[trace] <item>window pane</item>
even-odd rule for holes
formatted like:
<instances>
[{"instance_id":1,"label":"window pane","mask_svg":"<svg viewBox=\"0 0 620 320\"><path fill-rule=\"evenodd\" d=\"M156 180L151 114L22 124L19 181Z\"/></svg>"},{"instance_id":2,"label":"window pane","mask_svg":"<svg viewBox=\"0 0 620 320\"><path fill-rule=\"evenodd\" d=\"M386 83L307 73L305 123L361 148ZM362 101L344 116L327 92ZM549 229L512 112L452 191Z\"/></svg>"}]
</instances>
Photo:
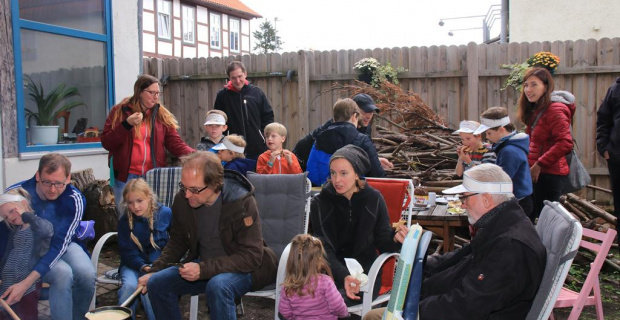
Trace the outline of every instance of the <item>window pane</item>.
<instances>
[{"instance_id":1,"label":"window pane","mask_svg":"<svg viewBox=\"0 0 620 320\"><path fill-rule=\"evenodd\" d=\"M211 17L211 46L214 47L219 48L220 46L220 29L221 23L220 16L218 15L212 14Z\"/></svg>"},{"instance_id":2,"label":"window pane","mask_svg":"<svg viewBox=\"0 0 620 320\"><path fill-rule=\"evenodd\" d=\"M104 20L104 12L103 0L70 0L66 1L48 0L19 0L19 12L20 18L38 22L71 28L101 34L105 33Z\"/></svg>"},{"instance_id":3,"label":"window pane","mask_svg":"<svg viewBox=\"0 0 620 320\"><path fill-rule=\"evenodd\" d=\"M86 106L78 106L70 110L67 127L69 133L83 134L85 128L96 126L100 132L105 122L108 105L106 63L107 63L105 43L22 29L21 32L23 69L24 81L29 76L37 86L41 85L46 96L55 88L64 84L66 88L75 87L81 96L69 98L61 102L55 110L72 101L82 101ZM25 87L24 94L24 105L27 111L38 112L37 106L29 95L29 90ZM70 135L62 142L75 142L75 138ZM62 118L59 122L61 132L66 127ZM81 137L80 141L93 142L85 140ZM35 120L31 120L31 124L35 124Z\"/></svg>"},{"instance_id":4,"label":"window pane","mask_svg":"<svg viewBox=\"0 0 620 320\"><path fill-rule=\"evenodd\" d=\"M184 6L182 7L183 15L183 39L185 42L194 43L194 8L192 7L188 7Z\"/></svg>"},{"instance_id":5,"label":"window pane","mask_svg":"<svg viewBox=\"0 0 620 320\"><path fill-rule=\"evenodd\" d=\"M171 26L170 21L171 1L166 1L158 0L158 35L160 38L171 39Z\"/></svg>"}]
</instances>

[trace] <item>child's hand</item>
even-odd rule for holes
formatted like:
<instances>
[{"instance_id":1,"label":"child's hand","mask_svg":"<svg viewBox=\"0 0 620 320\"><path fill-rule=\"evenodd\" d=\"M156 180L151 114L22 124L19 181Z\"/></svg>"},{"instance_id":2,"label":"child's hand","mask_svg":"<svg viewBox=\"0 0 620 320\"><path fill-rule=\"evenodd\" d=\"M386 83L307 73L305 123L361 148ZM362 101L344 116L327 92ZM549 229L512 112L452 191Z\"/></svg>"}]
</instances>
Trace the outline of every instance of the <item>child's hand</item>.
<instances>
[{"instance_id":1,"label":"child's hand","mask_svg":"<svg viewBox=\"0 0 620 320\"><path fill-rule=\"evenodd\" d=\"M283 150L280 150L276 151L272 151L271 154L269 162L274 163L277 157L277 156L281 155L282 151Z\"/></svg>"},{"instance_id":2,"label":"child's hand","mask_svg":"<svg viewBox=\"0 0 620 320\"><path fill-rule=\"evenodd\" d=\"M471 162L470 154L471 150L472 149L467 146L461 146L457 147L457 152L460 161L463 161L467 163Z\"/></svg>"},{"instance_id":3,"label":"child's hand","mask_svg":"<svg viewBox=\"0 0 620 320\"><path fill-rule=\"evenodd\" d=\"M289 165L292 164L292 152L288 150L284 149L283 151L282 149L282 153L287 161Z\"/></svg>"}]
</instances>

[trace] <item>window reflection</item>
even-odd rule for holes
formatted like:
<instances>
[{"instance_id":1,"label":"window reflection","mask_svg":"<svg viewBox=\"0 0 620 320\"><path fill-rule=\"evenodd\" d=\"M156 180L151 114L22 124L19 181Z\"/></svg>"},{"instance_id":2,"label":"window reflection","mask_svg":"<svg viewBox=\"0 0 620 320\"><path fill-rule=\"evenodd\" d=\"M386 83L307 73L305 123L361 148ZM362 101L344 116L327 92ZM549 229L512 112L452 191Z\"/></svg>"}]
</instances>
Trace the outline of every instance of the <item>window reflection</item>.
<instances>
[{"instance_id":1,"label":"window reflection","mask_svg":"<svg viewBox=\"0 0 620 320\"><path fill-rule=\"evenodd\" d=\"M55 88L63 84L67 88L75 87L81 96L67 99L66 103L73 101L82 101L85 105L74 108L67 114L59 115L58 120L60 135L59 143L88 142L98 142L98 131L103 129L108 104L105 43L94 41L57 35L32 30L22 29L21 34L23 64L22 68L24 79L32 79L33 83L42 87L46 95ZM28 90L24 90L24 108L33 112L39 112L35 102L28 96ZM98 130L86 130L90 127L97 127ZM32 144L32 140L28 140L28 144Z\"/></svg>"},{"instance_id":2,"label":"window reflection","mask_svg":"<svg viewBox=\"0 0 620 320\"><path fill-rule=\"evenodd\" d=\"M103 0L65 0L61 1L55 0L19 0L19 12L20 18L38 22L61 26L101 34L105 33L104 14L104 7Z\"/></svg>"}]
</instances>

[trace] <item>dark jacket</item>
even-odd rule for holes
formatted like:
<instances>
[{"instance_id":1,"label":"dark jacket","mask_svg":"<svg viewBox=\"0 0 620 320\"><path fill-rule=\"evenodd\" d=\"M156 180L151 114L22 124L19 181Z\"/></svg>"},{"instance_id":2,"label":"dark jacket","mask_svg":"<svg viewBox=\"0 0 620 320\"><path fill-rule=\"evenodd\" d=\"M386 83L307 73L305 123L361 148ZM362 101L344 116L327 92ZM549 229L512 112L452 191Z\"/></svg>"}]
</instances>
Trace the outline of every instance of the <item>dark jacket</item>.
<instances>
[{"instance_id":1,"label":"dark jacket","mask_svg":"<svg viewBox=\"0 0 620 320\"><path fill-rule=\"evenodd\" d=\"M150 242L151 232L147 218L134 216L133 225L133 233L143 247L141 251L131 238L128 215L129 213L124 214L120 219L118 225L118 242L121 265L125 265L139 272L143 266L153 263L160 255L169 238L168 232L170 227L172 213L170 208L158 203L158 208L154 213L153 240L160 250L154 248Z\"/></svg>"},{"instance_id":2,"label":"dark jacket","mask_svg":"<svg viewBox=\"0 0 620 320\"><path fill-rule=\"evenodd\" d=\"M495 163L503 169L510 177L513 183L513 193L518 200L532 194L533 190L529 164L528 163L527 155L529 152L529 136L523 133L513 133L497 143L493 145L493 152L497 155Z\"/></svg>"},{"instance_id":3,"label":"dark jacket","mask_svg":"<svg viewBox=\"0 0 620 320\"><path fill-rule=\"evenodd\" d=\"M259 88L251 84L246 84L239 93L226 87L218 92L216 98L214 105L214 109L221 110L227 114L228 120L227 124L229 132L243 136L247 143L245 150L246 157L250 158L255 160L262 153L267 149L263 135L263 132L266 125L274 121L274 116L272 108L263 91Z\"/></svg>"},{"instance_id":4,"label":"dark jacket","mask_svg":"<svg viewBox=\"0 0 620 320\"><path fill-rule=\"evenodd\" d=\"M328 121L316 128L310 133L297 142L295 146L292 151L297 157L301 166L304 171L306 170L306 166L311 150L316 138L319 134L321 132L329 127L333 123L333 119L329 119ZM367 127L358 127L357 130L361 133L366 135L370 138L372 138L372 124Z\"/></svg>"},{"instance_id":5,"label":"dark jacket","mask_svg":"<svg viewBox=\"0 0 620 320\"><path fill-rule=\"evenodd\" d=\"M517 199L512 199L495 207L497 214L484 228L480 229L469 245L439 257L429 258L425 266L427 277L423 283L422 296L419 307L421 319L524 319L529 311L543 276L546 262L546 251L534 227L518 204Z\"/></svg>"},{"instance_id":6,"label":"dark jacket","mask_svg":"<svg viewBox=\"0 0 620 320\"><path fill-rule=\"evenodd\" d=\"M261 224L257 206L254 197L254 188L248 180L238 172L225 170L224 184L220 197L222 197L222 211L219 220L219 229L222 245L227 255L199 262L200 266L200 280L207 280L221 273L252 273L252 290L258 290L269 284L275 282L278 260L274 252L266 246L262 236ZM172 226L170 230L170 238L160 257L153 263L152 271L158 271L167 267L169 263L179 262L185 255L183 262L190 262L200 257L200 249L197 237L197 210L190 207L183 194L179 192L175 197L172 209Z\"/></svg>"},{"instance_id":7,"label":"dark jacket","mask_svg":"<svg viewBox=\"0 0 620 320\"><path fill-rule=\"evenodd\" d=\"M572 99L566 100L559 100L557 96L558 92L554 92L555 98L552 94L552 99L559 102L552 102L539 119L532 133L531 127L537 115L543 108L534 112L528 121L527 126L526 133L530 135L530 141L528 161L531 168L537 161L541 167L541 173L559 175L568 175L570 170L565 157L573 148L573 143L570 131L570 126L572 118L575 112L574 97L571 93L563 92L569 94Z\"/></svg>"},{"instance_id":8,"label":"dark jacket","mask_svg":"<svg viewBox=\"0 0 620 320\"><path fill-rule=\"evenodd\" d=\"M197 143L196 148L196 150L201 151L208 151L214 146L219 143L223 140L224 136L223 135L219 142L216 143L212 141L207 137L202 137L199 143Z\"/></svg>"},{"instance_id":9,"label":"dark jacket","mask_svg":"<svg viewBox=\"0 0 620 320\"><path fill-rule=\"evenodd\" d=\"M367 153L371 164L371 170L365 175L369 177L385 177L386 175L378 158L378 154L375 147L369 137L359 132L351 122L336 122L331 124L324 130L319 133L315 139L315 145L317 149L329 154L333 154L337 150L349 144L352 144L361 148Z\"/></svg>"},{"instance_id":10,"label":"dark jacket","mask_svg":"<svg viewBox=\"0 0 620 320\"><path fill-rule=\"evenodd\" d=\"M602 156L606 150L610 155L617 159L620 159L620 78L617 78L615 83L609 88L607 93L597 112L597 125L596 136L597 150Z\"/></svg>"},{"instance_id":11,"label":"dark jacket","mask_svg":"<svg viewBox=\"0 0 620 320\"><path fill-rule=\"evenodd\" d=\"M236 171L246 176L248 171L256 171L256 167L257 163L255 160L243 158L236 158L231 161L226 163L224 166L225 169L230 170Z\"/></svg>"},{"instance_id":12,"label":"dark jacket","mask_svg":"<svg viewBox=\"0 0 620 320\"><path fill-rule=\"evenodd\" d=\"M351 200L337 193L331 183L326 183L320 193L312 199L310 219L313 234L321 239L324 245L328 262L332 270L336 286L341 289L344 284L344 278L350 274L343 258L355 258L362 266L367 275L373 262L378 257L377 248L381 253L399 251L401 244L393 241L395 231L390 227L386 204L383 197L378 191L367 184L364 188L353 194Z\"/></svg>"},{"instance_id":13,"label":"dark jacket","mask_svg":"<svg viewBox=\"0 0 620 320\"><path fill-rule=\"evenodd\" d=\"M29 228L31 228L33 235L33 246L31 250L30 260L27 263L27 268L32 269L39 259L47 253L50 247L50 242L54 232L53 226L51 222L45 219L41 218L30 212L24 212L21 217L23 222L29 224ZM13 242L13 236L17 230L10 230L8 237L8 242L5 253L0 262L0 271L3 269L9 254L14 249L15 245Z\"/></svg>"},{"instance_id":14,"label":"dark jacket","mask_svg":"<svg viewBox=\"0 0 620 320\"><path fill-rule=\"evenodd\" d=\"M127 98L124 101L113 107L105 123L101 139L102 146L109 151L108 159L112 158L115 179L126 183L131 162L134 132L133 127L127 122L126 118L133 113L128 103ZM166 149L177 158L195 151L183 141L174 127L168 127L159 121L155 121L159 108L159 103L153 107L151 114L151 138L149 142L151 150L151 157L154 168L166 166ZM112 128L112 118L119 108L122 108L122 123Z\"/></svg>"}]
</instances>

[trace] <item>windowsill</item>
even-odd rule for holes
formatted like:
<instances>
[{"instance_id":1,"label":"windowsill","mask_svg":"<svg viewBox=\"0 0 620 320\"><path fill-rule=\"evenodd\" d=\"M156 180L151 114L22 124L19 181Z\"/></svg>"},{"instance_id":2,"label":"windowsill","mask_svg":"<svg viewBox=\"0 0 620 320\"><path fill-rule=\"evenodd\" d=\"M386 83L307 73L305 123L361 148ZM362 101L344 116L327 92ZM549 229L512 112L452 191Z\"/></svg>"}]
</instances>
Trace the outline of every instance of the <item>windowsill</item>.
<instances>
[{"instance_id":1,"label":"windowsill","mask_svg":"<svg viewBox=\"0 0 620 320\"><path fill-rule=\"evenodd\" d=\"M103 148L92 148L88 149L68 150L58 150L54 152L64 155L68 157L79 156L86 156L104 154L108 154L108 151ZM23 152L19 153L19 160L33 160L40 159L44 155L50 153L49 151L38 151L34 152Z\"/></svg>"}]
</instances>

